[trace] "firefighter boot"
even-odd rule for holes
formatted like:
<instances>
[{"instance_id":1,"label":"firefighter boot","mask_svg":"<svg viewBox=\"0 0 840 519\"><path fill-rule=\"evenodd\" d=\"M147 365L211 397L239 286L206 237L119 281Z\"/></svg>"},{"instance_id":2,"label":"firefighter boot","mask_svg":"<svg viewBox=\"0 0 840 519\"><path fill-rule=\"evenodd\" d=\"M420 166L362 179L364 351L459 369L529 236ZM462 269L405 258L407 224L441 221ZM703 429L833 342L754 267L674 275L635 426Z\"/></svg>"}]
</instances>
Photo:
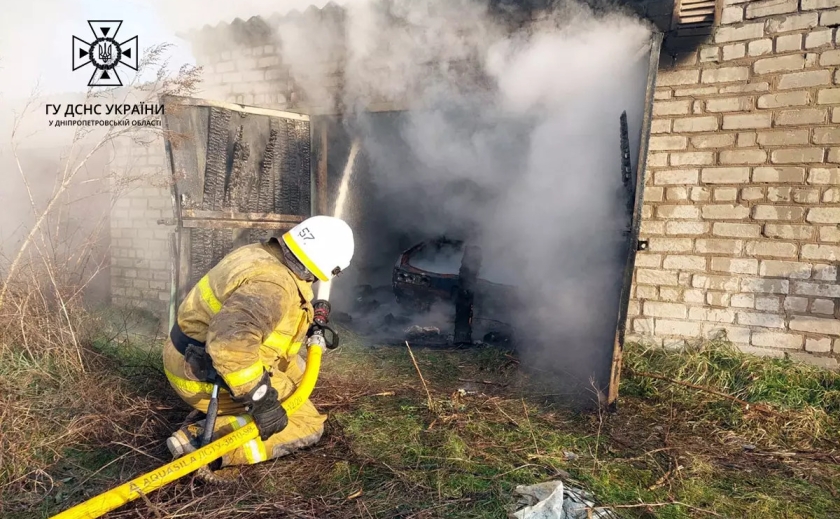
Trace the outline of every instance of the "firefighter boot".
<instances>
[{"instance_id":1,"label":"firefighter boot","mask_svg":"<svg viewBox=\"0 0 840 519\"><path fill-rule=\"evenodd\" d=\"M190 424L184 426L167 439L166 443L169 451L172 455L174 459L193 452L200 448L200 443L203 430L204 420Z\"/></svg>"}]
</instances>

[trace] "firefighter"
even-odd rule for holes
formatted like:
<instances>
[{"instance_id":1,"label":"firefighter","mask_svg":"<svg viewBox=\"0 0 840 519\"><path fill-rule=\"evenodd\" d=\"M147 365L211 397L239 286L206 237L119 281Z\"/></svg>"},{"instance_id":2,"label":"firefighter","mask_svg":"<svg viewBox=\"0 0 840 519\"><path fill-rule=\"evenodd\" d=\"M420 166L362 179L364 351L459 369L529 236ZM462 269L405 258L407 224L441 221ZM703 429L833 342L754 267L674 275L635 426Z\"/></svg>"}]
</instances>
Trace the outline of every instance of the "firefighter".
<instances>
[{"instance_id":1,"label":"firefighter","mask_svg":"<svg viewBox=\"0 0 840 519\"><path fill-rule=\"evenodd\" d=\"M305 364L300 347L313 320L312 285L315 280L326 282L348 267L355 250L352 230L342 219L326 216L314 216L299 224L280 238L241 247L228 254L193 287L179 307L178 318L163 352L165 374L176 393L196 410L206 413L214 380L220 383L218 417L214 426L213 441L247 424L245 414L250 414L260 431L260 437L224 456L212 469L230 465L252 464L282 456L317 442L322 435L325 419L308 400L289 417L281 404L300 383ZM181 428L167 440L167 445L174 458L199 448L203 420Z\"/></svg>"}]
</instances>

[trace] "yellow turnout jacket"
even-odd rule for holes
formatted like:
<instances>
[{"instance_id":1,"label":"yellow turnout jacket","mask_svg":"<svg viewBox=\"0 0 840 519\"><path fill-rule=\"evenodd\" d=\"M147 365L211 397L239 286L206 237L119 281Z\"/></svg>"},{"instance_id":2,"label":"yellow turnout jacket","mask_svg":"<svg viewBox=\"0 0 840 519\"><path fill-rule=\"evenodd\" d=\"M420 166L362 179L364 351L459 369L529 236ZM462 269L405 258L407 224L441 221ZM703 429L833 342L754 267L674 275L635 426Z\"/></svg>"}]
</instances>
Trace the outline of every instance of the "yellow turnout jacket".
<instances>
[{"instance_id":1,"label":"yellow turnout jacket","mask_svg":"<svg viewBox=\"0 0 840 519\"><path fill-rule=\"evenodd\" d=\"M313 317L311 283L300 279L285 265L279 243L273 239L263 243L244 246L230 253L205 275L189 293L179 307L178 323L184 334L205 344L215 369L236 396L248 393L263 375L264 370L289 373L292 384L299 384L300 370L297 355ZM211 385L192 374L184 358L170 342L164 349L164 367L171 384L187 401L195 406L210 392Z\"/></svg>"}]
</instances>

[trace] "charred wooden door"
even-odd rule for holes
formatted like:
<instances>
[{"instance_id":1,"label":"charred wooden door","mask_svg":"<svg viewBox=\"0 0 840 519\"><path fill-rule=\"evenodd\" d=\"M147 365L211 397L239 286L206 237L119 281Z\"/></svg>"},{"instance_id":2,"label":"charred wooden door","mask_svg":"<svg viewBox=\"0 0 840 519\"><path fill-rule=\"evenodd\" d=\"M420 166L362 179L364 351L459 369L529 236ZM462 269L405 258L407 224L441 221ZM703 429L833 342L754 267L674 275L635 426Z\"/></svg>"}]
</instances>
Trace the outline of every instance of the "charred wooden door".
<instances>
[{"instance_id":1,"label":"charred wooden door","mask_svg":"<svg viewBox=\"0 0 840 519\"><path fill-rule=\"evenodd\" d=\"M236 247L281 234L313 213L310 119L307 115L200 99L166 96L161 100L165 107L164 123L166 152L171 170L175 233L173 244L173 281L172 305L176 307L191 287L226 254Z\"/></svg>"}]
</instances>

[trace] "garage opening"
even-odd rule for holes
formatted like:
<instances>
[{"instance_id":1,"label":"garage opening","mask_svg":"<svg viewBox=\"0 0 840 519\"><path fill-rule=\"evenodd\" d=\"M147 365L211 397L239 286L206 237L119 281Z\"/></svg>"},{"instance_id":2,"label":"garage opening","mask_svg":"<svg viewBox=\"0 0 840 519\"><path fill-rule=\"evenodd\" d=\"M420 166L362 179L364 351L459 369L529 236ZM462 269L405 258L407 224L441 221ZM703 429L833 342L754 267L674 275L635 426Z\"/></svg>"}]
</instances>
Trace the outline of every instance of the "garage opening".
<instances>
[{"instance_id":1,"label":"garage opening","mask_svg":"<svg viewBox=\"0 0 840 519\"><path fill-rule=\"evenodd\" d=\"M626 72L624 97L579 99L551 117L510 117L482 108L475 98L419 110L364 113L351 117L316 118L313 124L327 126L329 207L334 212L338 197L346 197L341 214L356 232L357 250L353 265L334 284L332 300L346 326L382 344L440 347L494 346L513 349L527 367L562 399L582 404L608 400L617 329L622 301L632 230L632 212L649 61L647 52ZM622 120L627 157L622 158ZM341 195L342 179L348 187Z\"/></svg>"}]
</instances>

